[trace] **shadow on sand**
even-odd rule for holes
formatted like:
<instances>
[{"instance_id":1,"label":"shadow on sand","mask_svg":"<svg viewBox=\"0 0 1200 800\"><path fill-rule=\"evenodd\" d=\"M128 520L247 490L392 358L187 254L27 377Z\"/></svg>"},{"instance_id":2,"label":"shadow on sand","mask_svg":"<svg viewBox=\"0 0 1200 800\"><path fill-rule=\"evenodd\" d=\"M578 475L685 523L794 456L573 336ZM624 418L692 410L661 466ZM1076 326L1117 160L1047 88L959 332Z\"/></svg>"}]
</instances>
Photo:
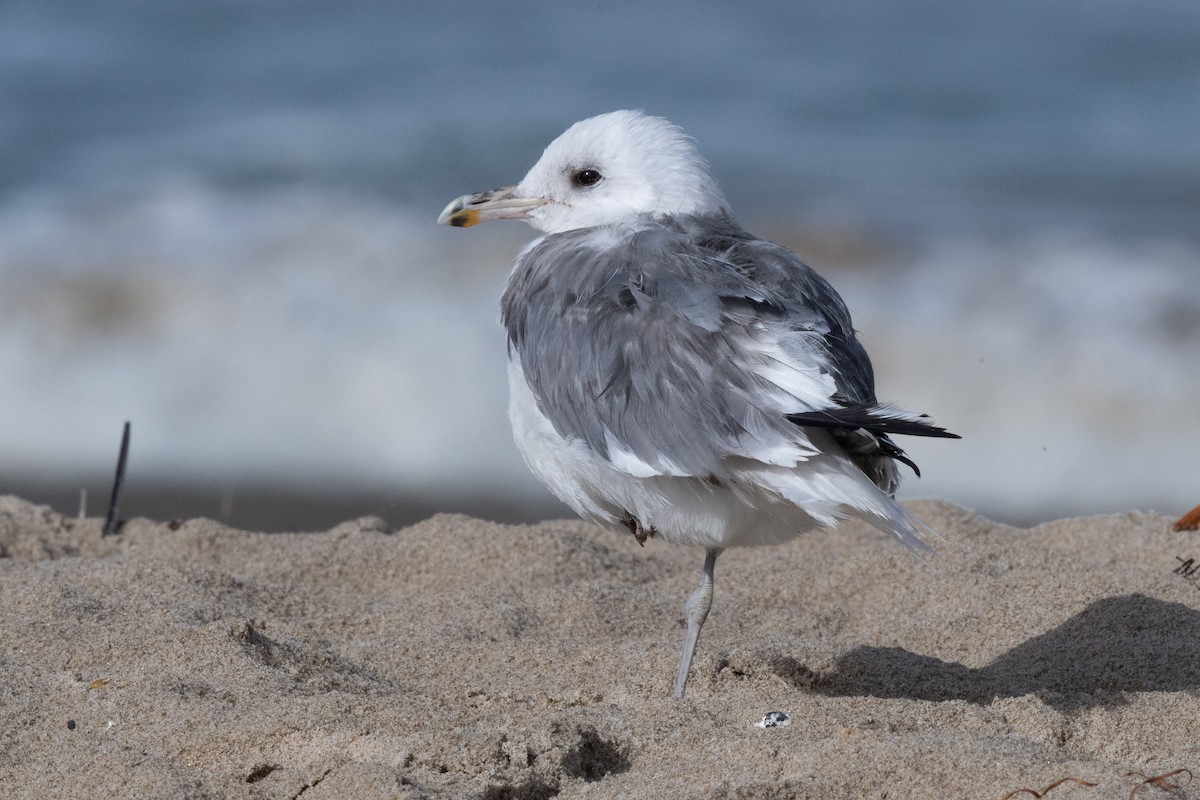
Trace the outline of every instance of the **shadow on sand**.
<instances>
[{"instance_id":1,"label":"shadow on sand","mask_svg":"<svg viewBox=\"0 0 1200 800\"><path fill-rule=\"evenodd\" d=\"M896 648L858 647L839 658L832 670L815 674L796 662L773 664L776 672L819 693L831 696L865 696L941 701L960 699L985 705L995 698L1038 693L1046 703L1062 710L1119 704L1123 693L1157 691L1200 691L1200 612L1186 606L1135 594L1097 601L1061 625L1010 650L985 667L974 669Z\"/></svg>"}]
</instances>

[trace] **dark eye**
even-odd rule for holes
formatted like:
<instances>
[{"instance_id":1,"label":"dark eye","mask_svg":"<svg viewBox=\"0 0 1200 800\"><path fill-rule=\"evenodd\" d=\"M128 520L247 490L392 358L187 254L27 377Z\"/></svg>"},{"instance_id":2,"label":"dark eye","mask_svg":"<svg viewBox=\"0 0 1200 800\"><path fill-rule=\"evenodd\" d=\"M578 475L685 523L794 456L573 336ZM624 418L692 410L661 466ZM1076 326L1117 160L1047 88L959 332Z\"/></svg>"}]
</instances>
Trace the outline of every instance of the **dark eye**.
<instances>
[{"instance_id":1,"label":"dark eye","mask_svg":"<svg viewBox=\"0 0 1200 800\"><path fill-rule=\"evenodd\" d=\"M602 179L602 175L597 170L588 168L578 171L573 177L573 181L577 186L584 187L589 187L594 185Z\"/></svg>"}]
</instances>

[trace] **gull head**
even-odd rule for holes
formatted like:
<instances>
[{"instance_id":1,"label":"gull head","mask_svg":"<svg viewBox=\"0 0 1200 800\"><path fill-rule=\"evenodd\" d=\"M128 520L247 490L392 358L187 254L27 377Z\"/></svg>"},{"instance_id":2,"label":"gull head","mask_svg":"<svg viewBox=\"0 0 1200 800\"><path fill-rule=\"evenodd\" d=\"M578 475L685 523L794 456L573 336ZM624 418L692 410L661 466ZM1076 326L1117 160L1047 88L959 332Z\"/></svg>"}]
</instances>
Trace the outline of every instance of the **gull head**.
<instances>
[{"instance_id":1,"label":"gull head","mask_svg":"<svg viewBox=\"0 0 1200 800\"><path fill-rule=\"evenodd\" d=\"M543 232L554 233L621 222L644 213L666 215L728 213L728 207L717 184L691 138L669 121L635 111L621 110L589 118L574 124L552 142L518 185L460 197L450 203L438 218L439 223L463 227L495 219L522 219Z\"/></svg>"}]
</instances>

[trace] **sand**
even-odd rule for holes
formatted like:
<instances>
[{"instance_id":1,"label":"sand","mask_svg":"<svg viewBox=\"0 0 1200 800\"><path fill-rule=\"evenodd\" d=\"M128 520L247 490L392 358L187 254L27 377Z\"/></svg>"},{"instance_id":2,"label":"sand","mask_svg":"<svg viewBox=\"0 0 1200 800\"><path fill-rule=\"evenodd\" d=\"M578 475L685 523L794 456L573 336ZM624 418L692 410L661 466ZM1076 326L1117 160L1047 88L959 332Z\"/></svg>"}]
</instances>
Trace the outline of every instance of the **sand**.
<instances>
[{"instance_id":1,"label":"sand","mask_svg":"<svg viewBox=\"0 0 1200 800\"><path fill-rule=\"evenodd\" d=\"M996 524L943 501L914 502L911 507L946 538L932 569L864 525L849 524L778 547L728 551L717 564L716 595L684 701L669 696L683 631L682 603L700 574L701 552L603 531L573 520L514 527L446 514L394 532L377 518L361 518L320 533L252 533L198 518L179 525L134 518L114 537L100 538L100 519L75 520L11 496L0 499L0 779L6 797L487 798L615 797L776 798L1200 797L1200 585L1176 569L1189 557L1200 563L1200 534L1171 531L1172 518L1138 513L1057 521L1026 530ZM789 726L755 727L772 710L791 715Z\"/></svg>"}]
</instances>

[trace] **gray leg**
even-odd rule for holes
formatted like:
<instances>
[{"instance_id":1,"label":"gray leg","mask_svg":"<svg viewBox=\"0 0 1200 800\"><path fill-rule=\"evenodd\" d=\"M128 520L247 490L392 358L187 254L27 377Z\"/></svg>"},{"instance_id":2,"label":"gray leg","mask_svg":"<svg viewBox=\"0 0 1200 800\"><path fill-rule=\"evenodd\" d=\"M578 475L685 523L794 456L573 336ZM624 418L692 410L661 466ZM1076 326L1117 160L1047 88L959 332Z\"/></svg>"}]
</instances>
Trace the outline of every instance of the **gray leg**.
<instances>
[{"instance_id":1,"label":"gray leg","mask_svg":"<svg viewBox=\"0 0 1200 800\"><path fill-rule=\"evenodd\" d=\"M719 547L707 550L700 584L685 603L685 612L688 628L673 694L676 699L682 699L692 659L701 629L711 607L713 594L713 575L716 559L722 551Z\"/></svg>"}]
</instances>

